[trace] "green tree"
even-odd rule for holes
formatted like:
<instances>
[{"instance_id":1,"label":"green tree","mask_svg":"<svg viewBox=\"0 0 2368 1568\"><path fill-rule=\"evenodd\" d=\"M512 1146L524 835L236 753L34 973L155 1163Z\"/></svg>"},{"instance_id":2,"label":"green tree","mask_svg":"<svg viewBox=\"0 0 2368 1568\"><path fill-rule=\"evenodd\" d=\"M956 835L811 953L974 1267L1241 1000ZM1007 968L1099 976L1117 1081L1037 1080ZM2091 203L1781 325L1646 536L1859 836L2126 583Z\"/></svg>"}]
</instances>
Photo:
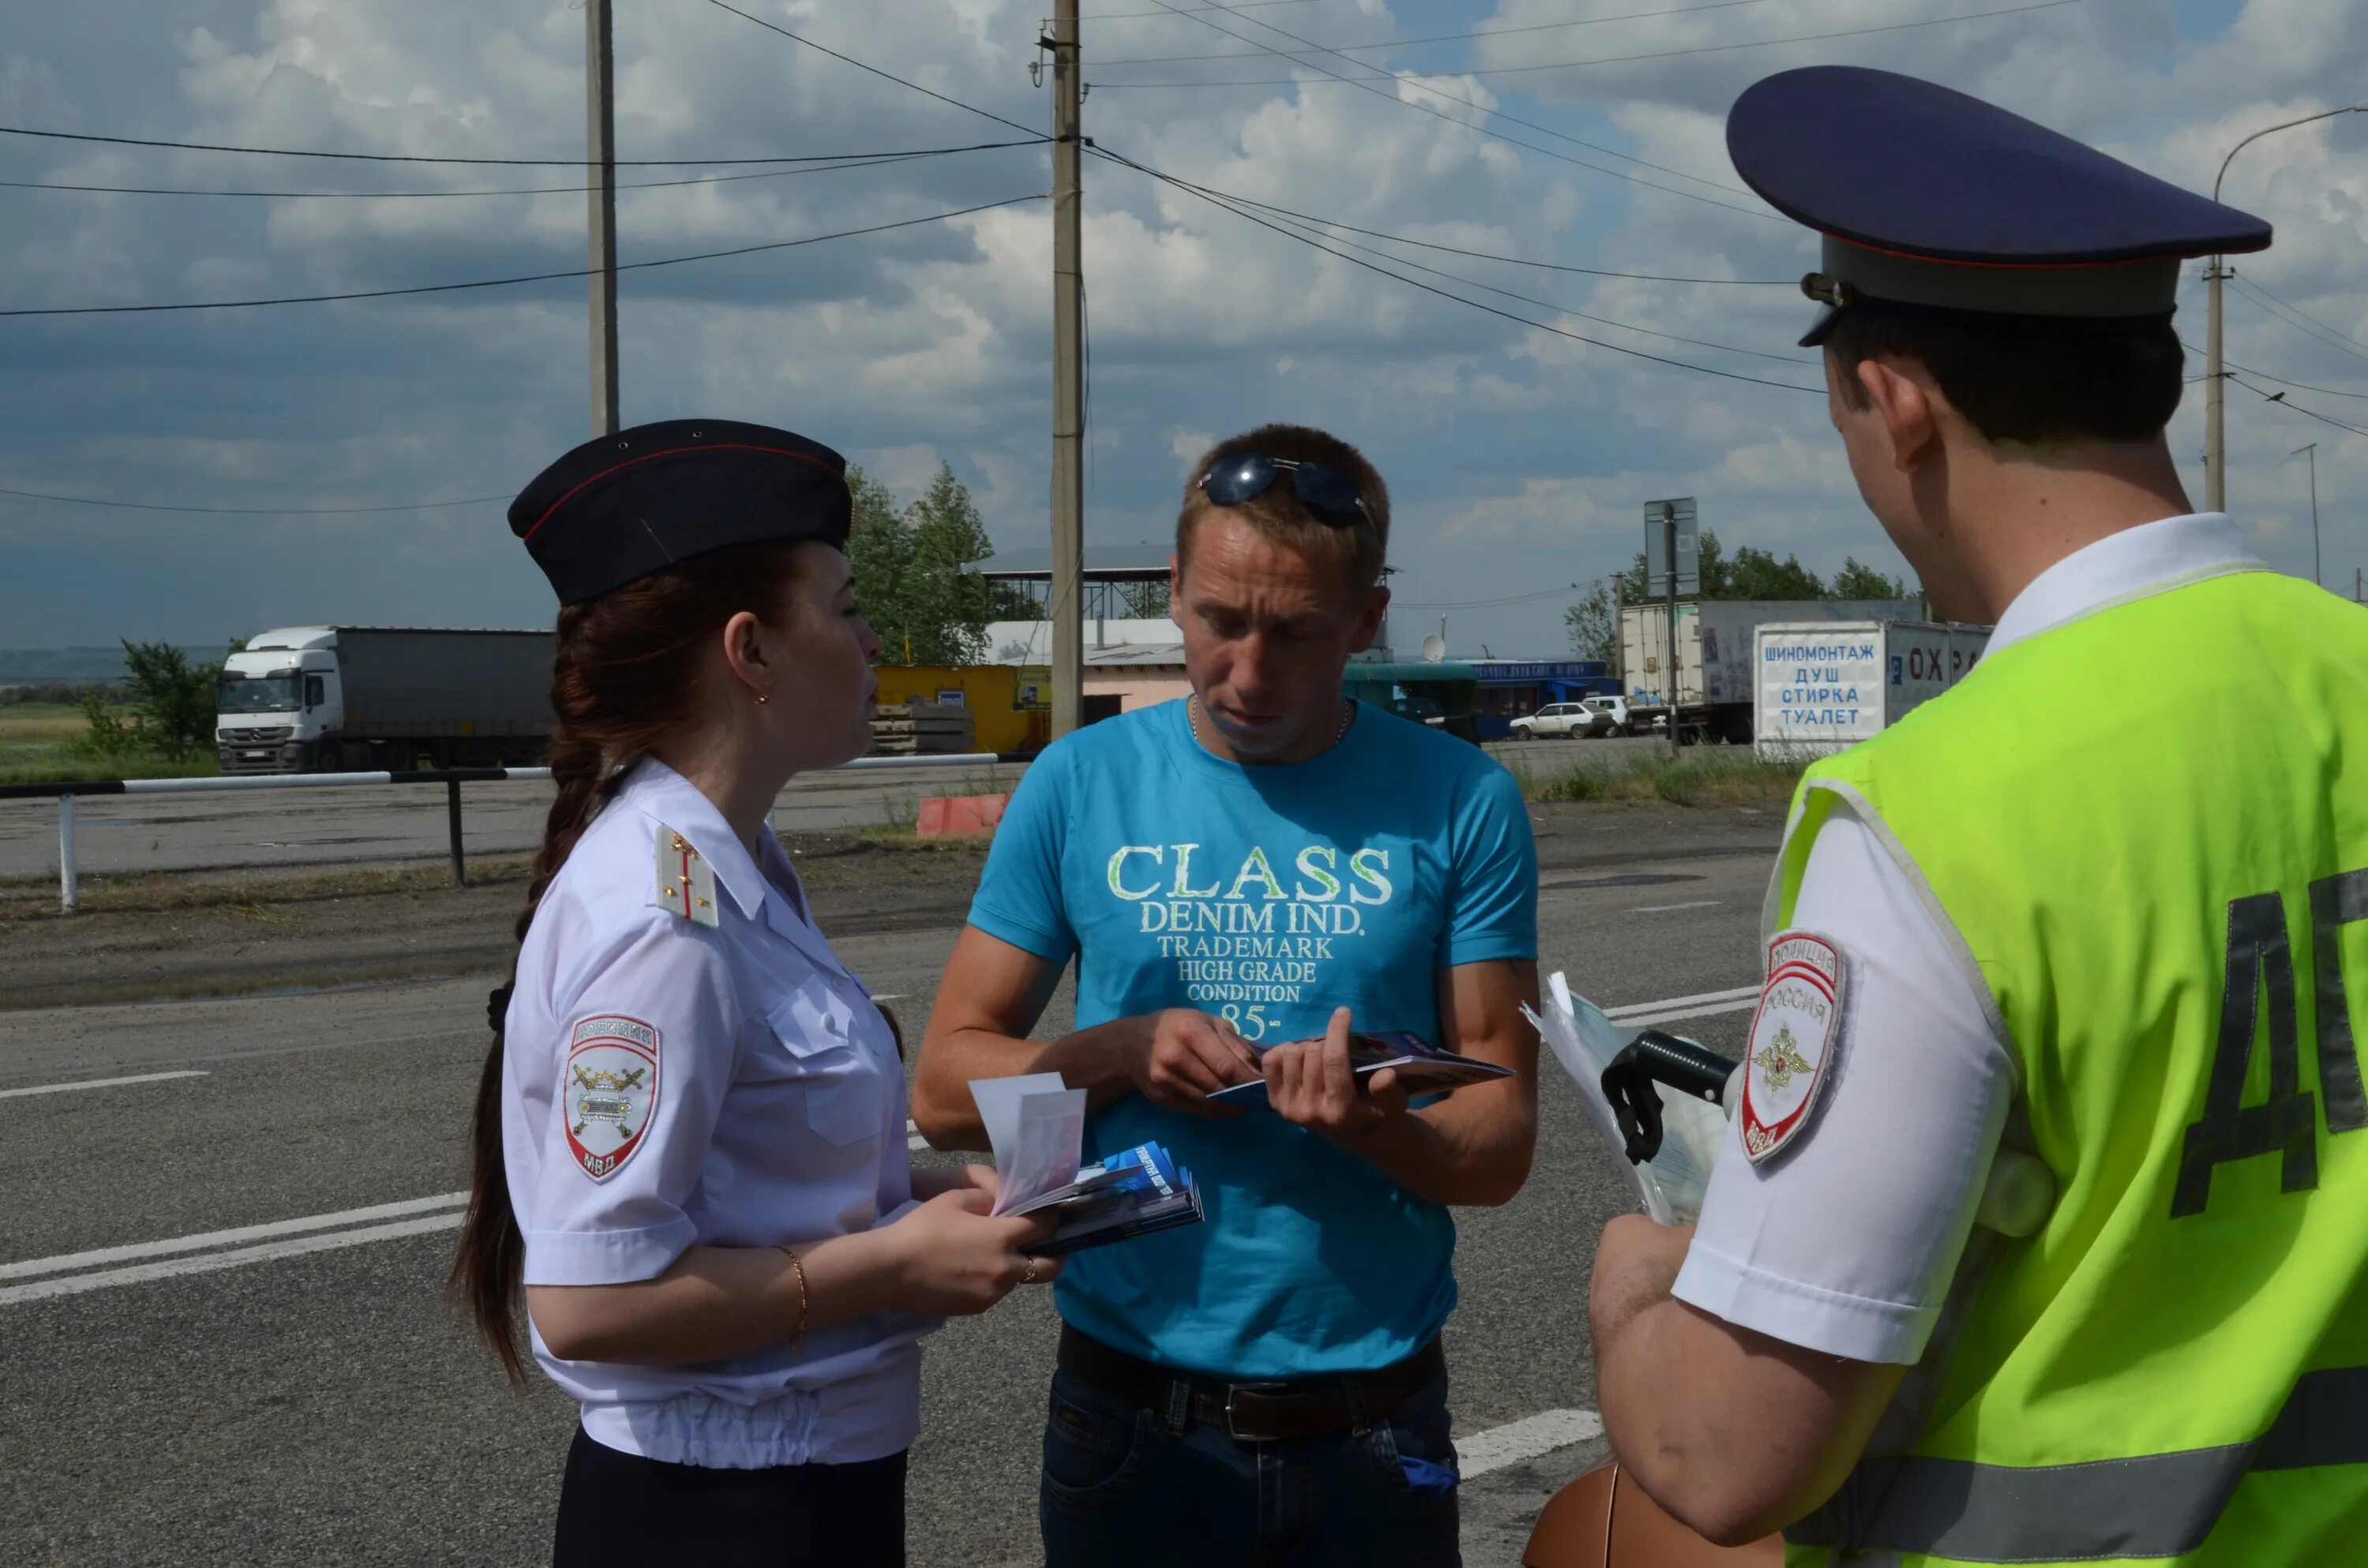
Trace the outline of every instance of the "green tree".
<instances>
[{"instance_id":1,"label":"green tree","mask_svg":"<svg viewBox=\"0 0 2368 1568\"><path fill-rule=\"evenodd\" d=\"M216 683L222 665L218 662L191 665L184 650L165 642L138 643L123 641L127 676L122 693L129 699L129 716L107 699L112 688L90 687L83 693L81 704L88 729L73 749L83 757L105 763L148 754L176 763L213 750L216 721Z\"/></svg>"},{"instance_id":2,"label":"green tree","mask_svg":"<svg viewBox=\"0 0 2368 1568\"><path fill-rule=\"evenodd\" d=\"M1167 580L1126 584L1122 586L1121 597L1131 616L1137 619L1162 620L1168 619L1171 606L1171 585Z\"/></svg>"},{"instance_id":3,"label":"green tree","mask_svg":"<svg viewBox=\"0 0 2368 1568\"><path fill-rule=\"evenodd\" d=\"M1913 597L1903 580L1887 575L1850 557L1846 557L1844 564L1831 583L1829 597L1839 599L1898 599Z\"/></svg>"},{"instance_id":4,"label":"green tree","mask_svg":"<svg viewBox=\"0 0 2368 1568\"><path fill-rule=\"evenodd\" d=\"M1619 631L1617 609L1609 585L1600 584L1565 613L1565 620L1575 658L1595 660L1616 665L1619 655Z\"/></svg>"},{"instance_id":5,"label":"green tree","mask_svg":"<svg viewBox=\"0 0 2368 1568\"><path fill-rule=\"evenodd\" d=\"M1725 572L1723 591L1713 597L1758 600L1816 599L1827 597L1823 580L1789 554L1780 562L1768 551L1748 546L1739 548Z\"/></svg>"},{"instance_id":6,"label":"green tree","mask_svg":"<svg viewBox=\"0 0 2368 1568\"><path fill-rule=\"evenodd\" d=\"M848 478L855 507L848 553L860 601L893 663L949 665L973 663L986 653L985 627L1008 602L978 574L963 568L993 554L976 504L948 464L942 464L923 495L900 510L889 489L850 464Z\"/></svg>"},{"instance_id":7,"label":"green tree","mask_svg":"<svg viewBox=\"0 0 2368 1568\"><path fill-rule=\"evenodd\" d=\"M213 748L216 720L216 683L222 666L220 662L191 666L184 651L165 642L136 643L124 640L127 676L146 745L166 760L179 761Z\"/></svg>"},{"instance_id":8,"label":"green tree","mask_svg":"<svg viewBox=\"0 0 2368 1568\"><path fill-rule=\"evenodd\" d=\"M1850 558L1829 585L1789 554L1780 562L1767 551L1746 545L1727 558L1714 532L1700 534L1700 594L1679 597L1714 600L1868 599L1913 597L1904 583ZM1645 554L1638 552L1622 578L1624 603L1654 602L1666 596L1666 583L1657 579L1648 582Z\"/></svg>"}]
</instances>

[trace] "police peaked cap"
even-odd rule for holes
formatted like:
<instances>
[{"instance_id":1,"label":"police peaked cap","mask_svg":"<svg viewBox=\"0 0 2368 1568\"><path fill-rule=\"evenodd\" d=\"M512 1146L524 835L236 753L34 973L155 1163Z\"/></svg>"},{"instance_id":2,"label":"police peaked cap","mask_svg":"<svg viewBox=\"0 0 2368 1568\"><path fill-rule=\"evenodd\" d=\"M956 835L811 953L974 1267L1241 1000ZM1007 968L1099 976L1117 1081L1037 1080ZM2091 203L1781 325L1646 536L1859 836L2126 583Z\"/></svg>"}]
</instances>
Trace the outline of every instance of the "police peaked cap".
<instances>
[{"instance_id":1,"label":"police peaked cap","mask_svg":"<svg viewBox=\"0 0 2368 1568\"><path fill-rule=\"evenodd\" d=\"M2096 333L2157 326L2171 319L2181 258L2264 250L2272 237L2267 222L2173 186L2055 131L1969 96L1907 75L1853 66L1819 66L1784 72L1754 84L1734 104L1726 122L1729 155L1744 182L1781 212L1825 235L1821 268L1803 280L1803 291L1827 307L1802 345L1820 344L1845 310Z\"/></svg>"},{"instance_id":2,"label":"police peaked cap","mask_svg":"<svg viewBox=\"0 0 2368 1568\"><path fill-rule=\"evenodd\" d=\"M844 550L850 531L851 504L843 456L826 447L780 428L723 420L676 420L639 426L586 442L561 457L529 483L507 511L509 526L547 576L563 605L575 605L687 560L734 546L812 540Z\"/></svg>"}]
</instances>

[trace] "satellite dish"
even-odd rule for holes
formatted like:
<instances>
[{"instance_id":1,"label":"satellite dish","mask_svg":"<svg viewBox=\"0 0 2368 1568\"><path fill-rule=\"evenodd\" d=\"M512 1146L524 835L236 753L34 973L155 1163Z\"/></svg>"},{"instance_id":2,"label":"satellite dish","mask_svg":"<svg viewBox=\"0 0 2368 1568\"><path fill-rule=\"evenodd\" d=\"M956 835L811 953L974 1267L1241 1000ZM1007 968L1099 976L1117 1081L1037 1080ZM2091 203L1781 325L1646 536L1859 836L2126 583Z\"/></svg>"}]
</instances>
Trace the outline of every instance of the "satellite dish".
<instances>
[{"instance_id":1,"label":"satellite dish","mask_svg":"<svg viewBox=\"0 0 2368 1568\"><path fill-rule=\"evenodd\" d=\"M1444 661L1448 646L1443 637L1436 633L1425 635L1421 646L1422 655L1426 662L1437 664Z\"/></svg>"}]
</instances>

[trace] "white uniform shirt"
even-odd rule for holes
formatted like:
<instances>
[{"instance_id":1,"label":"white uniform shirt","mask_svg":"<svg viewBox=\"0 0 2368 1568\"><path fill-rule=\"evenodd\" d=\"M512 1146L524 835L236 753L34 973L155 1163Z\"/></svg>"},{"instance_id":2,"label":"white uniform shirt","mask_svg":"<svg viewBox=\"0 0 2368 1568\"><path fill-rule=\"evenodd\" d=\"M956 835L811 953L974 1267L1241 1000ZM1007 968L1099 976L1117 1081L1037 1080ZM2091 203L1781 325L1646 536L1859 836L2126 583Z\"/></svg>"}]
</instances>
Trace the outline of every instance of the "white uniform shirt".
<instances>
[{"instance_id":1,"label":"white uniform shirt","mask_svg":"<svg viewBox=\"0 0 2368 1568\"><path fill-rule=\"evenodd\" d=\"M586 831L541 900L522 949L506 1028L504 1137L509 1191L526 1241L525 1282L539 1286L609 1284L654 1278L694 1244L740 1248L805 1243L873 1228L911 1207L905 1082L893 1037L871 999L812 923L790 860L768 834L755 860L709 800L669 767L645 759ZM936 1321L896 1313L857 1318L732 1360L674 1369L559 1360L536 1334L535 1356L552 1380L581 1402L585 1431L610 1448L667 1461L725 1468L862 1461L900 1452L918 1435L919 1338ZM660 835L677 835L712 870L712 888L660 870Z\"/></svg>"},{"instance_id":2,"label":"white uniform shirt","mask_svg":"<svg viewBox=\"0 0 2368 1568\"><path fill-rule=\"evenodd\" d=\"M1922 1358L1951 1290L1993 1157L2020 1090L2014 1056L1992 1020L1987 988L1958 933L1888 835L1841 808L1816 831L1790 926L1830 937L1852 967L1832 1071L1818 1107L1788 1152L1761 1166L1747 1158L1736 1117L1712 1175L1696 1234L1673 1290L1678 1298L1724 1320L1813 1350L1860 1360L1913 1365ZM1985 654L2113 605L2232 571L2260 568L2225 514L2173 517L2108 537L2066 557L2032 581L2000 617Z\"/></svg>"}]
</instances>

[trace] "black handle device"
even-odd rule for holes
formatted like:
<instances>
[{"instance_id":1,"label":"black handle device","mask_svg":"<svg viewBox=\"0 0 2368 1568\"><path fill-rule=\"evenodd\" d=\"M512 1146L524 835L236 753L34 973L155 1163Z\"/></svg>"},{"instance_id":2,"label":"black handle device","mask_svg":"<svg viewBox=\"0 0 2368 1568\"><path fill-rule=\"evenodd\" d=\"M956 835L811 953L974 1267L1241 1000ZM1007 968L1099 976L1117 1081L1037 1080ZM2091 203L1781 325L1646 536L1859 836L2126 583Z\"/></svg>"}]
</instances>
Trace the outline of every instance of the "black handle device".
<instances>
[{"instance_id":1,"label":"black handle device","mask_svg":"<svg viewBox=\"0 0 2368 1568\"><path fill-rule=\"evenodd\" d=\"M1624 1153L1634 1165L1647 1162L1658 1153L1663 1139L1661 1103L1654 1085L1664 1085L1688 1096L1723 1106L1724 1088L1737 1063L1697 1042L1648 1028L1618 1053L1600 1075L1601 1088L1612 1107L1625 1141Z\"/></svg>"}]
</instances>

